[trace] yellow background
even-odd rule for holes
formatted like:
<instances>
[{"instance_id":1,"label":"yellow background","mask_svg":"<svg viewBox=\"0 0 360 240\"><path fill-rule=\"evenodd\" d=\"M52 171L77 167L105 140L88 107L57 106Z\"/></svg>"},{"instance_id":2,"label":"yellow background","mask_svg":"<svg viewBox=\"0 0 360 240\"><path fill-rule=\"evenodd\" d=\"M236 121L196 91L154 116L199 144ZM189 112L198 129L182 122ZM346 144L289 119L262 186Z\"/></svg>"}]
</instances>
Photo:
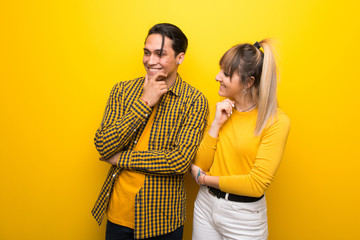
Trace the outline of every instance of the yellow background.
<instances>
[{"instance_id":1,"label":"yellow background","mask_svg":"<svg viewBox=\"0 0 360 240\"><path fill-rule=\"evenodd\" d=\"M218 71L218 61L223 53L236 43L258 41L268 36L278 40L277 46L280 58L281 80L279 91L279 103L291 118L292 126L283 161L273 184L267 192L270 240L307 239L357 239L359 223L359 140L359 86L359 2L354 0L332 1L306 0L208 1L164 1L66 0L46 1L35 0L31 1L1 1L0 6L0 185L0 240L25 239L64 239L75 240L104 239L105 223L99 228L89 213L106 176L108 165L99 161L93 142L94 134L100 123L110 90L116 82L135 78L144 74L142 63L142 49L147 30L159 21L177 24L189 38L189 49L179 71L184 80L201 90L213 105L217 100L217 84L214 79ZM198 189L187 175L186 184L188 195L188 220L185 226L184 240L190 239L193 203Z\"/></svg>"}]
</instances>

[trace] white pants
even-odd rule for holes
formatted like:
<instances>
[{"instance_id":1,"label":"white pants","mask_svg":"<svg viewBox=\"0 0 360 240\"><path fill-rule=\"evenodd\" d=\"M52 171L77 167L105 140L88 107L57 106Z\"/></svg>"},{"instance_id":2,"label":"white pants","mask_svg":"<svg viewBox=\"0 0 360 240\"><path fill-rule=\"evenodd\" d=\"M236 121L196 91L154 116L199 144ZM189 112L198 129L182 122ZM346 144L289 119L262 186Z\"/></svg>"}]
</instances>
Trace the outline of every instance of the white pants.
<instances>
[{"instance_id":1,"label":"white pants","mask_svg":"<svg viewBox=\"0 0 360 240\"><path fill-rule=\"evenodd\" d=\"M268 235L267 216L267 209L265 196L261 199L255 202L246 203L230 201L222 198L219 199L209 193L207 187L200 187L195 203L194 210L192 240L244 240L266 240Z\"/></svg>"}]
</instances>

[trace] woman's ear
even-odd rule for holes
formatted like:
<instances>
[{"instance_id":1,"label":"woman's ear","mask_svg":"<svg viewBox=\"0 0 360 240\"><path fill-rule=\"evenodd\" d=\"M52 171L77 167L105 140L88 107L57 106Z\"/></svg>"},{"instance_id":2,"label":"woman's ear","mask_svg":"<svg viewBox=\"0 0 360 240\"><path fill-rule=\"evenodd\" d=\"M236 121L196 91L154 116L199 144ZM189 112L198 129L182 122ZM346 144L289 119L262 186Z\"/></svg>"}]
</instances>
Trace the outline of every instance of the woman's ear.
<instances>
[{"instance_id":1,"label":"woman's ear","mask_svg":"<svg viewBox=\"0 0 360 240\"><path fill-rule=\"evenodd\" d=\"M252 75L249 79L248 83L247 84L248 89L249 88L252 87L255 81L255 79Z\"/></svg>"}]
</instances>

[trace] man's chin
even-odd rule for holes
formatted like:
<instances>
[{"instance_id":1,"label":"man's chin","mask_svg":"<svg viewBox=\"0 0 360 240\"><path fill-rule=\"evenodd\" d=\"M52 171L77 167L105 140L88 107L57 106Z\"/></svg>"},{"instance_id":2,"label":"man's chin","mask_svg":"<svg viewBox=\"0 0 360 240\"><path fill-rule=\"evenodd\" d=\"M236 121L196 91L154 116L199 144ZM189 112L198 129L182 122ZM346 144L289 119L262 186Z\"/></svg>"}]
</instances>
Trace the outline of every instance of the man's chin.
<instances>
[{"instance_id":1,"label":"man's chin","mask_svg":"<svg viewBox=\"0 0 360 240\"><path fill-rule=\"evenodd\" d=\"M153 77L157 74L155 73L147 73L148 79L154 78ZM158 81L164 81L165 79L165 77L161 76L160 76L155 80Z\"/></svg>"},{"instance_id":2,"label":"man's chin","mask_svg":"<svg viewBox=\"0 0 360 240\"><path fill-rule=\"evenodd\" d=\"M156 81L165 81L166 78L164 77L158 77Z\"/></svg>"}]
</instances>

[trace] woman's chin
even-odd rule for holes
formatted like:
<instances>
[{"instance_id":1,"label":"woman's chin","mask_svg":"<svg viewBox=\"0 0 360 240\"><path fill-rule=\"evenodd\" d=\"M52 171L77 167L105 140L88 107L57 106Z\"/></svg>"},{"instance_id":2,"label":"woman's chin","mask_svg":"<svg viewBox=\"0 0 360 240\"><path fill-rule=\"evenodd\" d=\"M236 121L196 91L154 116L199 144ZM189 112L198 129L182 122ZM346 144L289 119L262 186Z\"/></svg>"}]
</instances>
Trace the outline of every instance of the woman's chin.
<instances>
[{"instance_id":1,"label":"woman's chin","mask_svg":"<svg viewBox=\"0 0 360 240\"><path fill-rule=\"evenodd\" d=\"M219 89L218 94L219 96L223 97L227 97L227 95L223 92L220 90Z\"/></svg>"}]
</instances>

